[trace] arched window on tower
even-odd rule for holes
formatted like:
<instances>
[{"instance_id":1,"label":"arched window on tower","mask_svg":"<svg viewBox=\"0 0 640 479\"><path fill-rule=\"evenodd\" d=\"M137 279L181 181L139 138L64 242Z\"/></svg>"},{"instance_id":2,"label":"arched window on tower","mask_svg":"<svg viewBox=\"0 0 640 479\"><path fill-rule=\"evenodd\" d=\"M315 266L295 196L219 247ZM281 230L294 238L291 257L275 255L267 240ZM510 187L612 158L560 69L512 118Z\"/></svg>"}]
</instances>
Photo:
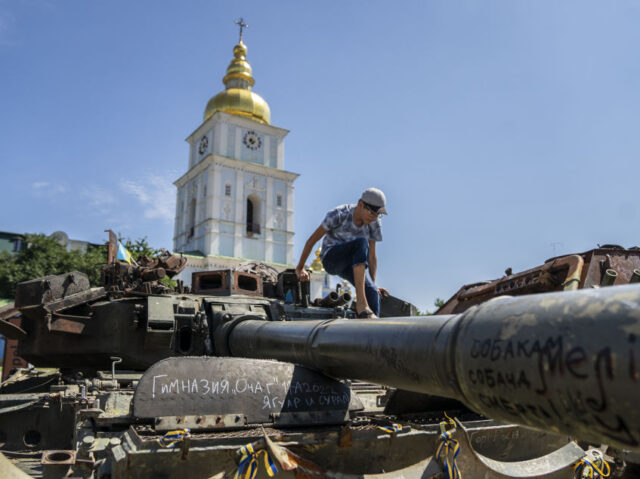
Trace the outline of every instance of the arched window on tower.
<instances>
[{"instance_id":1,"label":"arched window on tower","mask_svg":"<svg viewBox=\"0 0 640 479\"><path fill-rule=\"evenodd\" d=\"M189 239L190 238L194 236L195 221L196 211L196 199L194 198L190 201L189 212L189 220L187 230Z\"/></svg>"},{"instance_id":2,"label":"arched window on tower","mask_svg":"<svg viewBox=\"0 0 640 479\"><path fill-rule=\"evenodd\" d=\"M261 232L259 220L260 216L260 199L255 195L250 195L246 201L246 223L247 225L246 230L248 236L252 236Z\"/></svg>"}]
</instances>

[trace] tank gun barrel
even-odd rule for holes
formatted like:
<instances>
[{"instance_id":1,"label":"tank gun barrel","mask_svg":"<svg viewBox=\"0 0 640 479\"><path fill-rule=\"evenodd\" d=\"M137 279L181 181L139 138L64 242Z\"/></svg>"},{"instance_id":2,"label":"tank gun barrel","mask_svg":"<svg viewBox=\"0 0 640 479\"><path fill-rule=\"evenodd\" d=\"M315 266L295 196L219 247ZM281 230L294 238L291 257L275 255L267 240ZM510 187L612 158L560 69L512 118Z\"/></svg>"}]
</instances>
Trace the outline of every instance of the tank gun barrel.
<instances>
[{"instance_id":1,"label":"tank gun barrel","mask_svg":"<svg viewBox=\"0 0 640 479\"><path fill-rule=\"evenodd\" d=\"M454 398L487 417L567 434L580 439L613 445L640 452L640 285L629 285L612 288L496 298L457 315L383 319L364 321L342 319L298 322L271 322L247 319L229 322L217 333L216 344L224 344L232 356L278 359L314 368L334 377L365 380L413 391Z\"/></svg>"}]
</instances>

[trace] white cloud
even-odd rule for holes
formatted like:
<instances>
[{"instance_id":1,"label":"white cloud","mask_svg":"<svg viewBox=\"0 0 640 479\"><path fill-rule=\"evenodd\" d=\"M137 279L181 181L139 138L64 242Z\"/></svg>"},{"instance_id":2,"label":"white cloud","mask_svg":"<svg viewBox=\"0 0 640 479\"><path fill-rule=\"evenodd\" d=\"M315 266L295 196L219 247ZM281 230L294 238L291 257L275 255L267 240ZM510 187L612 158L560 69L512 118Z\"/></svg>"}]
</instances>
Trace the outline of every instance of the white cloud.
<instances>
[{"instance_id":1,"label":"white cloud","mask_svg":"<svg viewBox=\"0 0 640 479\"><path fill-rule=\"evenodd\" d=\"M106 187L95 184L85 184L81 187L64 185L53 181L32 181L31 186L32 195L42 200L53 201L63 199L65 203L74 205L86 214L108 218L109 223L120 222L124 221L130 223L134 217L154 220L159 220L170 224L174 221L175 205L175 189L172 184L173 174L162 176L158 174L151 174L141 178L122 180L118 186Z\"/></svg>"},{"instance_id":2,"label":"white cloud","mask_svg":"<svg viewBox=\"0 0 640 479\"><path fill-rule=\"evenodd\" d=\"M114 205L116 202L116 195L110 190L95 185L91 186L85 186L79 191L79 195L91 211L100 215L105 215L111 213Z\"/></svg>"},{"instance_id":3,"label":"white cloud","mask_svg":"<svg viewBox=\"0 0 640 479\"><path fill-rule=\"evenodd\" d=\"M55 195L60 194L66 193L67 189L65 185L61 184L56 184L45 181L37 181L32 183L32 188L36 196L44 196L51 197Z\"/></svg>"},{"instance_id":4,"label":"white cloud","mask_svg":"<svg viewBox=\"0 0 640 479\"><path fill-rule=\"evenodd\" d=\"M168 223L172 223L174 219L175 207L175 193L171 178L175 175L161 176L157 174L147 175L143 180L137 180L129 179L121 181L120 188L125 192L135 197L144 207L144 217L148 219L159 219Z\"/></svg>"}]
</instances>

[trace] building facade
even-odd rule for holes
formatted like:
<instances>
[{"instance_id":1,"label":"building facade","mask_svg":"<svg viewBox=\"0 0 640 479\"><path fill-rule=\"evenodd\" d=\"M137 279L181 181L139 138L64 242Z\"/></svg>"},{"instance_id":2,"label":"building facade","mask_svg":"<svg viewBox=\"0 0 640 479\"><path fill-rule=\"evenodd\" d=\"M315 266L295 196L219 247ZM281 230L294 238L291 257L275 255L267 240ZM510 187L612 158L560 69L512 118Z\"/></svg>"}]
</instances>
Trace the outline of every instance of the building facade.
<instances>
[{"instance_id":1,"label":"building facade","mask_svg":"<svg viewBox=\"0 0 640 479\"><path fill-rule=\"evenodd\" d=\"M15 233L0 231L0 252L6 252L16 254L28 247L25 234ZM49 236L55 239L68 251L78 251L85 253L89 248L102 246L86 241L69 239L69 235L62 231L56 231Z\"/></svg>"},{"instance_id":2,"label":"building facade","mask_svg":"<svg viewBox=\"0 0 640 479\"><path fill-rule=\"evenodd\" d=\"M205 110L203 122L187 139L189 146L188 171L173 183L177 188L176 210L174 230L174 251L184 253L190 261L180 278L190 285L191 272L232 267L242 261L260 261L282 267L293 265L294 217L294 182L298 175L284 169L284 140L288 131L270 124L270 109L265 100L252 91L254 81L251 68L246 59L247 47L240 41L233 49L234 56L223 79L225 90L212 97Z\"/></svg>"},{"instance_id":3,"label":"building facade","mask_svg":"<svg viewBox=\"0 0 640 479\"><path fill-rule=\"evenodd\" d=\"M0 252L5 252L15 254L22 250L26 247L25 238L23 234L0 231Z\"/></svg>"}]
</instances>

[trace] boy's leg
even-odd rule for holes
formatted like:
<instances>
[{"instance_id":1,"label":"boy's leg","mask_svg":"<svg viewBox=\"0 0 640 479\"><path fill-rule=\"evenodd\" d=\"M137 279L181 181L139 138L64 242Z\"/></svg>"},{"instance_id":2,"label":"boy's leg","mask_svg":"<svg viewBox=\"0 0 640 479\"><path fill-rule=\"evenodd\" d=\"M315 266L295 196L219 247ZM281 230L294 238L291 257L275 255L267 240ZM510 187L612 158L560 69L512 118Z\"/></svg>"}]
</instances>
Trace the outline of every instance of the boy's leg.
<instances>
[{"instance_id":1,"label":"boy's leg","mask_svg":"<svg viewBox=\"0 0 640 479\"><path fill-rule=\"evenodd\" d=\"M380 295L377 287L371 282L367 276L365 276L365 291L368 304L370 308L376 316L380 317Z\"/></svg>"},{"instance_id":2,"label":"boy's leg","mask_svg":"<svg viewBox=\"0 0 640 479\"><path fill-rule=\"evenodd\" d=\"M364 277L364 296L366 299L368 307L373 311L376 316L379 316L380 310L380 298L378 289L365 272ZM356 267L346 269L339 275L348 280L355 288L356 286L354 274ZM358 298L356 289L356 302ZM360 311L365 308L358 308Z\"/></svg>"},{"instance_id":3,"label":"boy's leg","mask_svg":"<svg viewBox=\"0 0 640 479\"><path fill-rule=\"evenodd\" d=\"M339 244L332 247L327 251L322 260L323 267L327 273L334 275L340 275L346 268L352 268L353 245L349 242L347 243Z\"/></svg>"},{"instance_id":4,"label":"boy's leg","mask_svg":"<svg viewBox=\"0 0 640 479\"><path fill-rule=\"evenodd\" d=\"M375 298L370 292L367 296L366 286L367 287L366 269L368 266L368 241L364 238L359 238L352 241L331 247L324 256L323 265L326 271L330 274L336 274L346 279L353 284L356 290L356 299L359 312L372 306L379 311L379 301L370 306L367 297Z\"/></svg>"},{"instance_id":5,"label":"boy's leg","mask_svg":"<svg viewBox=\"0 0 640 479\"><path fill-rule=\"evenodd\" d=\"M353 283L356 291L357 311L359 313L364 310L370 308L368 302L367 296L365 292L365 273L366 265L364 264L360 264L352 266L352 273Z\"/></svg>"}]
</instances>

